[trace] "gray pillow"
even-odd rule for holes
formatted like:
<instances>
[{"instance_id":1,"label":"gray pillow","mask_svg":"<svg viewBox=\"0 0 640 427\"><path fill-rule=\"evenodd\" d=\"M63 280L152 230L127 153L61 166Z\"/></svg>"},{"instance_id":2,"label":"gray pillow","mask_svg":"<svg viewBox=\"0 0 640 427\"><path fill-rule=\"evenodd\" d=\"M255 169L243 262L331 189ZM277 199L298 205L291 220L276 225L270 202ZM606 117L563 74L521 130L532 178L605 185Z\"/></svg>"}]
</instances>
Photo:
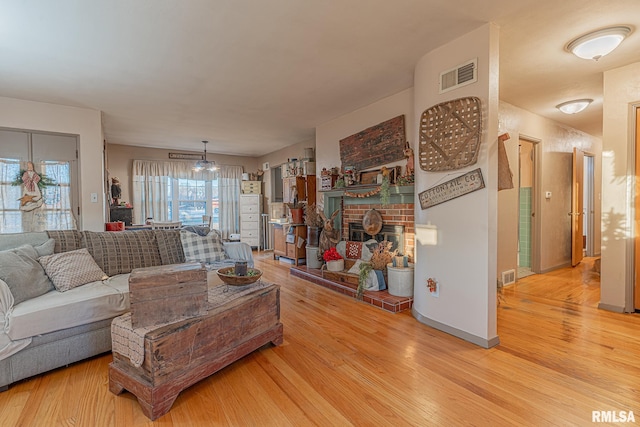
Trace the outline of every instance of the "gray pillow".
<instances>
[{"instance_id":1,"label":"gray pillow","mask_svg":"<svg viewBox=\"0 0 640 427\"><path fill-rule=\"evenodd\" d=\"M53 284L47 276L42 267L37 261L38 255L37 251L30 245L24 245L15 249L4 251L0 251L0 279L6 282L14 298L14 304L16 305L22 302L44 294L54 289Z\"/></svg>"},{"instance_id":2,"label":"gray pillow","mask_svg":"<svg viewBox=\"0 0 640 427\"><path fill-rule=\"evenodd\" d=\"M51 238L45 242L39 245L37 245L33 246L37 253L38 257L47 256L47 255L51 255L54 253L55 245L55 239Z\"/></svg>"}]
</instances>

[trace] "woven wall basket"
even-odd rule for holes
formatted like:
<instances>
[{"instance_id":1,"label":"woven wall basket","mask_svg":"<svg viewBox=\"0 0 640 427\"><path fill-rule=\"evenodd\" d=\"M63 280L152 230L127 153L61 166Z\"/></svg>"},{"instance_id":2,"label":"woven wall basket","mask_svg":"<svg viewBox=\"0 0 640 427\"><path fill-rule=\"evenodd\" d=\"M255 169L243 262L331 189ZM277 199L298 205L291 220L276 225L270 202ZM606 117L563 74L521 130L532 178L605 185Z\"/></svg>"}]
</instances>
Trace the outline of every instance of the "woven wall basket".
<instances>
[{"instance_id":1,"label":"woven wall basket","mask_svg":"<svg viewBox=\"0 0 640 427\"><path fill-rule=\"evenodd\" d=\"M424 111L421 117L420 124L419 161L421 169L427 171L446 171L459 169L476 163L481 139L481 104L480 99L473 97L467 97L445 102L432 107Z\"/></svg>"}]
</instances>

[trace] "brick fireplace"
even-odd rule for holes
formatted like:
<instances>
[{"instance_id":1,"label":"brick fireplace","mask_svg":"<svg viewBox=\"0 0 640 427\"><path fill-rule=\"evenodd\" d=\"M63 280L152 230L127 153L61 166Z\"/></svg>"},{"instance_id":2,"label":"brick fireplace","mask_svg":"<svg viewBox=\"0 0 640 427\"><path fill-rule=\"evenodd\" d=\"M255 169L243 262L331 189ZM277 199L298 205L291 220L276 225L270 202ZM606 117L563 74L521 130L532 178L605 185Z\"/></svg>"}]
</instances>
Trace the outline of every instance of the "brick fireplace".
<instances>
[{"instance_id":1,"label":"brick fireplace","mask_svg":"<svg viewBox=\"0 0 640 427\"><path fill-rule=\"evenodd\" d=\"M382 214L383 225L394 226L403 226L404 246L399 251L413 259L414 255L415 241L414 196L414 186L390 186L390 203L384 206L380 203L379 193L369 197L356 197L345 195L345 191L350 194L367 193L372 189L364 186L342 188L324 192L324 213L329 217L336 209L340 209L340 214L336 221L340 226L343 240L349 240L349 223L361 223L366 212L374 208ZM364 236L368 239L368 235Z\"/></svg>"},{"instance_id":2,"label":"brick fireplace","mask_svg":"<svg viewBox=\"0 0 640 427\"><path fill-rule=\"evenodd\" d=\"M413 262L414 256L415 239L414 208L414 186L390 186L390 203L383 207L378 194L367 196L377 186L356 186L322 192L324 199L324 213L328 218L336 210L340 211L333 226L340 227L343 240L349 240L350 236L349 223L353 225L350 233L354 233L353 224L361 224L365 213L371 209L375 209L379 211L382 217L383 225L388 227L388 232L397 234L398 228L402 229L404 244L403 255L408 255ZM329 278L325 278L323 272L319 269L310 268L305 265L291 267L291 274L327 288L351 297L355 297L357 286L346 280L343 276L337 281ZM394 313L411 309L413 302L413 297L398 296L391 295L386 289L381 291L365 291L363 298L364 302ZM369 236L358 231L360 239L368 240ZM364 194L359 198L357 194Z\"/></svg>"},{"instance_id":3,"label":"brick fireplace","mask_svg":"<svg viewBox=\"0 0 640 427\"><path fill-rule=\"evenodd\" d=\"M377 241L383 240L384 234L399 235L403 236L404 244L398 244L399 253L410 256L413 262L414 246L414 203L391 204L383 207L380 203L376 204L345 204L343 209L341 230L342 230L342 240L360 240L359 236L366 240L372 237L365 233L360 233L356 225L356 233L353 225L361 224L364 216L369 209L375 209L381 213L383 221L383 228ZM389 238L388 241L393 241L393 238Z\"/></svg>"}]
</instances>

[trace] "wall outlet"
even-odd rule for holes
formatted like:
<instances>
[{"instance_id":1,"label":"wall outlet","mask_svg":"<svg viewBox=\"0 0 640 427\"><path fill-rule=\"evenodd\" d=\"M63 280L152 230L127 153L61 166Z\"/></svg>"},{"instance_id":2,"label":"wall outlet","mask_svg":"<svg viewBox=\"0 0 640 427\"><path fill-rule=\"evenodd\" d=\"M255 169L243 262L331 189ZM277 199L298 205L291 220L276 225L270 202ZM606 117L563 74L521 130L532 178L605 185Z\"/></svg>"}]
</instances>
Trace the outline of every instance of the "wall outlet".
<instances>
[{"instance_id":1,"label":"wall outlet","mask_svg":"<svg viewBox=\"0 0 640 427\"><path fill-rule=\"evenodd\" d=\"M91 193L91 202L93 203L97 203L98 201L98 194L96 193Z\"/></svg>"}]
</instances>

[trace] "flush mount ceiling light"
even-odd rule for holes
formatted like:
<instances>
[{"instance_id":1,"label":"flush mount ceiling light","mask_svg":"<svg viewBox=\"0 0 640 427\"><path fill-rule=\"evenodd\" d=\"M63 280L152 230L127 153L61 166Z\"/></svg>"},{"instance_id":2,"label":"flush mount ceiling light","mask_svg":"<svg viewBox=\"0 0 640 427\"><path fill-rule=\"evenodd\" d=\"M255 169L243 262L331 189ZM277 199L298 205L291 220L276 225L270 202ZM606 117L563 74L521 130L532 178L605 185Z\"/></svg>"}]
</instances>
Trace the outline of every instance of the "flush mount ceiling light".
<instances>
[{"instance_id":1,"label":"flush mount ceiling light","mask_svg":"<svg viewBox=\"0 0 640 427\"><path fill-rule=\"evenodd\" d=\"M568 51L583 59L591 59L597 61L602 57L613 51L624 39L631 31L631 28L627 26L615 26L591 32L575 39L569 43L566 47Z\"/></svg>"},{"instance_id":2,"label":"flush mount ceiling light","mask_svg":"<svg viewBox=\"0 0 640 427\"><path fill-rule=\"evenodd\" d=\"M202 141L204 145L204 151L203 160L198 160L193 168L194 171L199 172L204 170L211 171L215 171L218 169L215 161L207 161L207 154L206 145L209 141Z\"/></svg>"},{"instance_id":3,"label":"flush mount ceiling light","mask_svg":"<svg viewBox=\"0 0 640 427\"><path fill-rule=\"evenodd\" d=\"M562 112L566 114L575 114L580 112L584 110L589 104L593 102L593 99L580 99L578 100L574 100L565 102L557 105L556 107Z\"/></svg>"}]
</instances>

